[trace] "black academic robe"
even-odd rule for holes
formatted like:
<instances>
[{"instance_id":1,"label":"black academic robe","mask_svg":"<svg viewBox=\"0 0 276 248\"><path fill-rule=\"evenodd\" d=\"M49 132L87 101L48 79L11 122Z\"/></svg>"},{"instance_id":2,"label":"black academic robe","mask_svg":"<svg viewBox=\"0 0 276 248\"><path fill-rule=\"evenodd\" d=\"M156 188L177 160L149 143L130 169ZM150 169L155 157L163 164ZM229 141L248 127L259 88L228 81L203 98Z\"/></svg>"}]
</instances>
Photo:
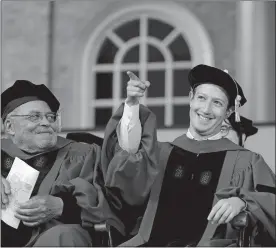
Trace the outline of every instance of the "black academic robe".
<instances>
[{"instance_id":1,"label":"black academic robe","mask_svg":"<svg viewBox=\"0 0 276 248\"><path fill-rule=\"evenodd\" d=\"M109 205L104 196L102 188L102 176L100 173L100 159L101 161L100 147L94 144L92 145L78 143L59 137L56 147L49 151L34 155L25 153L19 149L8 139L1 140L2 148L2 152L9 154L12 158L18 157L23 160L27 160L37 156L46 155L51 152L57 151L56 158L48 173L39 186L37 195L46 195L48 194L60 197L64 200L64 205L63 214L68 217L78 211L79 218L63 218L66 216L60 216L62 218L54 219L33 229L32 237L26 246L31 246L36 240L38 236L46 230L58 224L81 224L82 227L88 230L96 223L100 223L108 219L113 226L122 233L124 233L124 228L122 222L111 212ZM74 199L77 206L72 206L72 198ZM78 219L80 223L75 223Z\"/></svg>"},{"instance_id":2,"label":"black academic robe","mask_svg":"<svg viewBox=\"0 0 276 248\"><path fill-rule=\"evenodd\" d=\"M213 202L213 206L221 199L237 196L245 200L248 204L248 210L250 217L252 227L257 227L275 240L275 195L272 190L275 190L275 176L269 167L261 156L242 147L236 145L227 139L223 139L212 141L197 141L188 139L185 134L171 143L157 143L155 131L155 121L154 117L148 118L144 117L154 115L141 105L140 107L140 118L142 126L142 135L141 146L139 150L136 154L130 154L117 148L115 155L110 160L109 165L111 169L107 173L105 182L110 194L119 201L130 204L133 206L142 205L143 200L147 203L143 218L138 219L141 223L137 234L131 239L121 246L139 246L147 243L150 237L159 201L164 175L169 157L174 146L198 154L219 151L225 151L226 155L222 167ZM223 229L223 233L218 233L218 226L209 223L206 228L198 245L209 245L212 238L217 239L236 239L237 232L231 228L229 224ZM109 131L106 136L105 146L115 147L116 139L115 133L116 127L122 115L122 106L113 116L107 127ZM144 145L146 139L151 141L150 151L148 151ZM265 192L257 191L260 185L267 186ZM124 162L122 162L122 154L124 154Z\"/></svg>"}]
</instances>

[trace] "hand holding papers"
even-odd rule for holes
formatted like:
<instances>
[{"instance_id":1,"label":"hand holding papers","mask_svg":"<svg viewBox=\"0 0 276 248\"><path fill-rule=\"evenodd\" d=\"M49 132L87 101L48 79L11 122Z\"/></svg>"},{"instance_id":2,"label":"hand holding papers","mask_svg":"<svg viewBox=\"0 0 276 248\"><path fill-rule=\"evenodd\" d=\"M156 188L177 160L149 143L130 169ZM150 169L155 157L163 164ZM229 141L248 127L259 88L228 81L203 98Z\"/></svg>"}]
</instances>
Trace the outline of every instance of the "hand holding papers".
<instances>
[{"instance_id":1,"label":"hand holding papers","mask_svg":"<svg viewBox=\"0 0 276 248\"><path fill-rule=\"evenodd\" d=\"M14 162L10 171L6 179L10 184L11 190L11 194L7 197L9 197L9 203L6 208L1 210L2 213L1 218L4 222L12 227L17 229L21 221L14 216L16 207L18 203L22 203L30 199L30 197L36 182L39 174L39 172L20 159L19 158L15 158Z\"/></svg>"}]
</instances>

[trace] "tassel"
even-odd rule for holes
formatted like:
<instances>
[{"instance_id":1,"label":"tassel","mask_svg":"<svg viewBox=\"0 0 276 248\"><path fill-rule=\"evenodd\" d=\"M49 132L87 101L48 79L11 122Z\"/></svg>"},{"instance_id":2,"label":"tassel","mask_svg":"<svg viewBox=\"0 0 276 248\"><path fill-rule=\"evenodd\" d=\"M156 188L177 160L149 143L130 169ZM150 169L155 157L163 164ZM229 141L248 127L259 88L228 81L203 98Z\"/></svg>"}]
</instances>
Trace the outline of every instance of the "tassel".
<instances>
[{"instance_id":1,"label":"tassel","mask_svg":"<svg viewBox=\"0 0 276 248\"><path fill-rule=\"evenodd\" d=\"M238 111L238 109L240 106L241 96L239 95L238 94L235 100L235 122L240 122L240 115Z\"/></svg>"},{"instance_id":2,"label":"tassel","mask_svg":"<svg viewBox=\"0 0 276 248\"><path fill-rule=\"evenodd\" d=\"M235 120L236 122L240 122L240 114L237 112L235 112Z\"/></svg>"},{"instance_id":3,"label":"tassel","mask_svg":"<svg viewBox=\"0 0 276 248\"><path fill-rule=\"evenodd\" d=\"M235 99L235 122L240 122L240 115L238 111L238 109L241 105L240 106L241 97L238 93L238 90L236 81L233 78L234 83L235 81L237 91L237 95ZM225 73L229 74L228 70L226 69L222 71L226 72ZM230 74L229 76L231 77Z\"/></svg>"}]
</instances>

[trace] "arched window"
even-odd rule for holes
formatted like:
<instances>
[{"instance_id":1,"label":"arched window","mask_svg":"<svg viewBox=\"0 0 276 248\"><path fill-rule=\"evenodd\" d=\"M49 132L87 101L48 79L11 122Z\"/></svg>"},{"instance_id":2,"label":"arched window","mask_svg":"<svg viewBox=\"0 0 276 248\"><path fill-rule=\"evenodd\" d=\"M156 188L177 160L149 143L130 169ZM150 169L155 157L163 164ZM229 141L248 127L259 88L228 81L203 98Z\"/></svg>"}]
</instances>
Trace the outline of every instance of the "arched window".
<instances>
[{"instance_id":1,"label":"arched window","mask_svg":"<svg viewBox=\"0 0 276 248\"><path fill-rule=\"evenodd\" d=\"M127 71L130 70L143 80L147 80L152 83L145 97L141 99L142 103L146 105L156 114L159 127L172 127L179 126L184 127L188 125L189 121L189 107L188 103L189 85L187 79L188 71L195 65L200 63L213 64L212 51L210 43L198 46L202 42L210 41L204 32L205 40L194 42L192 32L199 40L202 35L203 28L200 24L201 31L201 35L196 35L193 29L199 26L199 22L187 10L181 13L179 18L186 19L191 25L187 29L183 29L182 24L176 21L174 14L178 15L178 11L171 15L171 19L165 16L159 11L157 6L148 5L148 9L143 5L144 11L139 11L139 5L136 5L136 9L128 10L126 9L124 14L112 19L112 25L105 25L98 37L94 38L94 45L92 51L94 54L93 58L86 62L91 66L85 71L91 75L85 77L86 81L83 86L91 92L85 92L86 96L86 111L84 122L91 127L104 127L112 114L126 97L126 84L128 80ZM202 51L202 47L205 47L205 51ZM91 87L85 87L88 83ZM89 120L87 117L88 112Z\"/></svg>"}]
</instances>

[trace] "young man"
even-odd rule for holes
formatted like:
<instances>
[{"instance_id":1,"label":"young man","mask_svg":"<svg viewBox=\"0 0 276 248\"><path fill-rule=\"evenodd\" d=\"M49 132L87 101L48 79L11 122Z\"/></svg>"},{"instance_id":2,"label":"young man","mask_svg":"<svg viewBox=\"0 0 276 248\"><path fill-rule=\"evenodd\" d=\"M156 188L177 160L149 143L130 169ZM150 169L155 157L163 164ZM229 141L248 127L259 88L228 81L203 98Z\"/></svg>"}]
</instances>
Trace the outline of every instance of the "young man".
<instances>
[{"instance_id":1,"label":"young man","mask_svg":"<svg viewBox=\"0 0 276 248\"><path fill-rule=\"evenodd\" d=\"M252 120L250 120L242 116L240 118L240 122L236 122L235 119L235 115L232 114L228 119L224 120L221 128L221 132L223 136L223 137L227 138L236 144L241 146L244 147L245 142L248 137L253 135L257 133L258 132L258 128L256 128L253 124Z\"/></svg>"},{"instance_id":2,"label":"young man","mask_svg":"<svg viewBox=\"0 0 276 248\"><path fill-rule=\"evenodd\" d=\"M60 103L48 88L44 85L37 85L25 80L17 80L13 85L1 94L1 102L2 106L1 115L4 125L4 130L9 139L1 139L1 209L8 207L11 188L6 178L16 156L40 172L30 200L19 204L15 216L21 221L18 229L12 228L1 220L1 246L57 246L89 246L93 244L90 234L94 224L108 220L120 233L125 233L123 224L110 209L105 197L104 184L104 168L108 168L106 163L101 163L101 154L100 147L95 144L90 145L78 143L58 136L58 132L60 127L58 111ZM128 115L135 112L126 106L121 125L123 131L129 124ZM125 139L123 132L119 139L124 146Z\"/></svg>"},{"instance_id":3,"label":"young man","mask_svg":"<svg viewBox=\"0 0 276 248\"><path fill-rule=\"evenodd\" d=\"M270 189L275 188L275 177L261 156L235 144L227 139L223 138L220 131L223 120L228 118L239 106L244 104L246 100L240 87L230 75L219 69L205 65L198 65L189 72L189 80L191 88L190 97L190 125L187 133L177 138L171 143L159 143L154 150L148 150L147 154L140 148L136 154L127 153L123 149L118 151L110 162L110 168L114 168L119 160L115 157L125 154L125 165L110 172L107 177L114 179L105 181L110 196L118 200L117 204L140 205L147 204L137 235L121 246L185 246L189 245L224 246L231 245L237 236L237 232L228 223L244 209L250 213L252 227L258 227L260 233L266 233L271 239L275 239L275 195L269 191L259 193L256 188L260 183ZM128 86L128 100L135 105L144 89L143 83L137 78L129 81ZM122 114L122 108L114 116L108 127L114 132L108 132L106 145L116 143L115 130ZM146 133L148 128L155 125L155 118L142 123L142 137L151 135L153 143L156 139L156 133ZM145 155L154 154L158 155L158 167L154 168L148 165L144 159ZM140 119L145 120L144 107L140 105ZM155 177L154 184L147 183L147 178ZM210 239L214 237L215 241Z\"/></svg>"}]
</instances>

